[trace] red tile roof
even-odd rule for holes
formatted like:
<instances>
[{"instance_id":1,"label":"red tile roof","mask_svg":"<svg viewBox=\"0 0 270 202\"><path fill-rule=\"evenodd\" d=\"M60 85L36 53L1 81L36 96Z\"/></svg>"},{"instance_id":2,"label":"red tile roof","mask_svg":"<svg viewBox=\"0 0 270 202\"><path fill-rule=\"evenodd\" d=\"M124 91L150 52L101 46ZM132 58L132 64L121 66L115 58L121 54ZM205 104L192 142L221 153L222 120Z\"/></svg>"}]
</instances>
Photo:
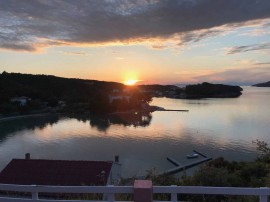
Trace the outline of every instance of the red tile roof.
<instances>
[{"instance_id":1,"label":"red tile roof","mask_svg":"<svg viewBox=\"0 0 270 202\"><path fill-rule=\"evenodd\" d=\"M0 183L7 184L15 184L34 185L32 184L41 185L52 185L71 186L94 185L106 185L112 166L112 162L108 161L77 161L55 160L50 160L32 159L28 160L24 159L13 159L3 170L0 174Z\"/></svg>"}]
</instances>

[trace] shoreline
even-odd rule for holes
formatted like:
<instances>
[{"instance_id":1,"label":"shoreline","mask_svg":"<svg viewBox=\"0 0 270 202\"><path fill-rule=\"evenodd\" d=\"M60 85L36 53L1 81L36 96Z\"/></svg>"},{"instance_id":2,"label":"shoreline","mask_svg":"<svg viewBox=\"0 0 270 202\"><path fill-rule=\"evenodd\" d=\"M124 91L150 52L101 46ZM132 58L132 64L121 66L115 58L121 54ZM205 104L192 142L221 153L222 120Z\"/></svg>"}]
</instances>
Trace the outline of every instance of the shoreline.
<instances>
[{"instance_id":1,"label":"shoreline","mask_svg":"<svg viewBox=\"0 0 270 202\"><path fill-rule=\"evenodd\" d=\"M47 112L45 113L30 114L28 115L21 115L11 116L0 118L0 122L2 122L12 120L23 118L33 117L38 116L51 115L55 115L59 113L51 113Z\"/></svg>"},{"instance_id":2,"label":"shoreline","mask_svg":"<svg viewBox=\"0 0 270 202\"><path fill-rule=\"evenodd\" d=\"M105 114L105 116L111 116L121 114L137 114L152 113L156 111L181 111L185 112L189 110L177 110L165 109L162 107L154 106L150 106L146 108L136 109L134 109L122 111L118 111L112 112ZM37 113L33 114L21 115L9 116L0 118L0 123L6 121L7 121L24 118L35 117L50 115L56 115L65 114L67 115L71 113L63 113L49 112L45 112L43 113ZM88 114L92 112L86 112L83 114Z\"/></svg>"},{"instance_id":3,"label":"shoreline","mask_svg":"<svg viewBox=\"0 0 270 202\"><path fill-rule=\"evenodd\" d=\"M151 106L150 104L147 108L135 109L128 110L122 111L117 111L109 113L106 115L110 115L125 114L141 113L151 113L157 111L165 111L165 109L161 107L155 106Z\"/></svg>"}]
</instances>

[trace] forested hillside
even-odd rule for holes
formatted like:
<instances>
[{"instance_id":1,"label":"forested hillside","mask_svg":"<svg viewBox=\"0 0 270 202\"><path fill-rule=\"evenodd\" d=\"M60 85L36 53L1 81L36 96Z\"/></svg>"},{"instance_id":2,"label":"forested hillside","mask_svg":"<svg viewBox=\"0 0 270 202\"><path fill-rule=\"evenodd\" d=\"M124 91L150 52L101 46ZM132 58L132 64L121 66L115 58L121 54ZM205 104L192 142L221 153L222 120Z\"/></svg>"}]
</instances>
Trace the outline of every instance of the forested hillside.
<instances>
[{"instance_id":1,"label":"forested hillside","mask_svg":"<svg viewBox=\"0 0 270 202\"><path fill-rule=\"evenodd\" d=\"M64 78L48 75L37 75L14 73L9 73L3 72L0 76L0 101L7 100L13 97L25 96L29 97L33 99L40 99L48 101L55 99L70 102L86 102L90 101L95 98L96 94L105 94L109 92L115 88L122 88L125 86L123 84L111 82L105 82L93 80L72 79Z\"/></svg>"}]
</instances>

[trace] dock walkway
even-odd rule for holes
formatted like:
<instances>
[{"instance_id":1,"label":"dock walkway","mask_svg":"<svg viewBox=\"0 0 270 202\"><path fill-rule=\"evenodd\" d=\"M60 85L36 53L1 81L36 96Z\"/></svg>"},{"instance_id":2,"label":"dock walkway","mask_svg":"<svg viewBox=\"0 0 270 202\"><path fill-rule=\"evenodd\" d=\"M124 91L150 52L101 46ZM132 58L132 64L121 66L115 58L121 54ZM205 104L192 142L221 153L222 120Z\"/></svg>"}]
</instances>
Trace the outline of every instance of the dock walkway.
<instances>
[{"instance_id":1,"label":"dock walkway","mask_svg":"<svg viewBox=\"0 0 270 202\"><path fill-rule=\"evenodd\" d=\"M182 171L198 165L208 161L212 160L212 158L210 158L203 154L195 150L192 151L198 154L203 157L202 159L188 163L183 165L173 158L169 157L167 157L167 160L172 163L172 164L176 166L176 167L163 172L158 175L171 175Z\"/></svg>"}]
</instances>

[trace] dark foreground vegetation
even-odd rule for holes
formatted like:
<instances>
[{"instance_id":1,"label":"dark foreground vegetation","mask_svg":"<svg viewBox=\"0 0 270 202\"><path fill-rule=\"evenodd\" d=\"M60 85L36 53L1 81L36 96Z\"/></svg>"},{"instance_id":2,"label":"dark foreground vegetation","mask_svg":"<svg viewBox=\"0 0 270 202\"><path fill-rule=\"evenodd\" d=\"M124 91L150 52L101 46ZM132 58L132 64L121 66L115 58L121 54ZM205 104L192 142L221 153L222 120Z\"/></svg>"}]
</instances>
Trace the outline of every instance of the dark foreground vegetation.
<instances>
[{"instance_id":1,"label":"dark foreground vegetation","mask_svg":"<svg viewBox=\"0 0 270 202\"><path fill-rule=\"evenodd\" d=\"M235 86L231 86L216 84L205 83L194 85L189 85L185 88L181 88L173 85L150 85L128 86L115 82L109 82L93 80L73 79L64 78L48 75L37 75L3 72L0 76L0 117L27 114L50 112L77 113L109 114L113 112L126 111L136 112L141 111L151 112L157 108L148 106L153 97L162 97L188 99L209 98L214 98L237 97L241 95L242 88Z\"/></svg>"}]
</instances>

